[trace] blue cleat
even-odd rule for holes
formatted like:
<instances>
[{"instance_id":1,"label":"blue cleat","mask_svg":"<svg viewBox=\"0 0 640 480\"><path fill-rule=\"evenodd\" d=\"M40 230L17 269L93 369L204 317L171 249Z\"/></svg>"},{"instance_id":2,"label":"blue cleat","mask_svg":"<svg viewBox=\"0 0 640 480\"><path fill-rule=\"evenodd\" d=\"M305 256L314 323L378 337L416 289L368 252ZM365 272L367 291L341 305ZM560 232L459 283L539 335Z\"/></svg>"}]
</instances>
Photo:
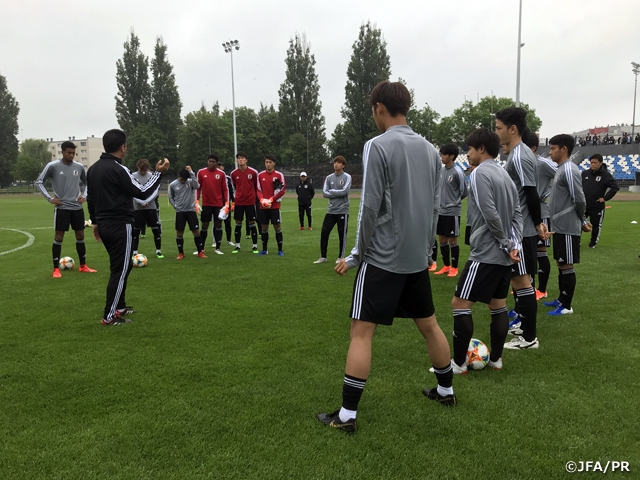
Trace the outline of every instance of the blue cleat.
<instances>
[{"instance_id":1,"label":"blue cleat","mask_svg":"<svg viewBox=\"0 0 640 480\"><path fill-rule=\"evenodd\" d=\"M573 309L572 308L568 309L565 308L561 305L559 306L553 310L548 312L548 315L555 316L559 316L572 314L573 313Z\"/></svg>"},{"instance_id":2,"label":"blue cleat","mask_svg":"<svg viewBox=\"0 0 640 480\"><path fill-rule=\"evenodd\" d=\"M519 318L519 314L513 309L511 309L508 313L508 318L511 320L517 319Z\"/></svg>"},{"instance_id":3,"label":"blue cleat","mask_svg":"<svg viewBox=\"0 0 640 480\"><path fill-rule=\"evenodd\" d=\"M284 257L284 255L283 251L278 251L278 256Z\"/></svg>"},{"instance_id":4,"label":"blue cleat","mask_svg":"<svg viewBox=\"0 0 640 480\"><path fill-rule=\"evenodd\" d=\"M543 305L547 307L550 307L557 308L561 306L561 304L558 299L555 299L555 300L548 302L543 302Z\"/></svg>"},{"instance_id":5,"label":"blue cleat","mask_svg":"<svg viewBox=\"0 0 640 480\"><path fill-rule=\"evenodd\" d=\"M263 256L263 255L267 255L268 253L268 251L264 250L260 252L259 251L258 255Z\"/></svg>"}]
</instances>

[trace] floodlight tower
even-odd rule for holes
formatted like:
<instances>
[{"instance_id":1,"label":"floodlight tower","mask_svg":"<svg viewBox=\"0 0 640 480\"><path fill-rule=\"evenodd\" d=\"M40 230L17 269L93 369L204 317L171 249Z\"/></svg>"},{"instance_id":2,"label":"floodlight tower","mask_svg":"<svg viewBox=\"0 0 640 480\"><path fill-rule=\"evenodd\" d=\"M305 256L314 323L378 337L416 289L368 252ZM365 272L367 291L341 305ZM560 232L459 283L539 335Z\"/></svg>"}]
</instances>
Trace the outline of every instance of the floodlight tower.
<instances>
[{"instance_id":1,"label":"floodlight tower","mask_svg":"<svg viewBox=\"0 0 640 480\"><path fill-rule=\"evenodd\" d=\"M632 141L633 141L635 130L635 121L636 103L637 83L637 79L638 75L640 72L640 64L639 64L635 62L631 62L633 69L632 67L632 72L633 72L635 76L634 97L633 118L632 123L632 131L631 135Z\"/></svg>"},{"instance_id":2,"label":"floodlight tower","mask_svg":"<svg viewBox=\"0 0 640 480\"><path fill-rule=\"evenodd\" d=\"M234 156L235 168L239 167L237 166L237 142L236 123L235 100L234 80L233 63L233 49L238 50L240 49L238 40L234 40L221 43L226 53L231 53L231 67L232 89L232 100L233 122L234 149Z\"/></svg>"}]
</instances>

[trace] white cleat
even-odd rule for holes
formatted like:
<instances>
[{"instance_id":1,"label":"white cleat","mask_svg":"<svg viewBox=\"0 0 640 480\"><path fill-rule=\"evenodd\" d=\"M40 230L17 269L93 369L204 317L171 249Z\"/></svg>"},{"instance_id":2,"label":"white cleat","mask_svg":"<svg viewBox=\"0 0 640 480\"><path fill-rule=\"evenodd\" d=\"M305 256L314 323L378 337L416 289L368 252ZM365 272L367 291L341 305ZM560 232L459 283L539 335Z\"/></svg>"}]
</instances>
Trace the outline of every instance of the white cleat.
<instances>
[{"instance_id":1,"label":"white cleat","mask_svg":"<svg viewBox=\"0 0 640 480\"><path fill-rule=\"evenodd\" d=\"M217 248L214 252L215 254L220 255L224 255L224 253L218 249Z\"/></svg>"},{"instance_id":2,"label":"white cleat","mask_svg":"<svg viewBox=\"0 0 640 480\"><path fill-rule=\"evenodd\" d=\"M539 342L537 336L532 342L528 342L521 336L517 336L510 341L504 344L504 348L511 350L537 349L539 348Z\"/></svg>"},{"instance_id":3,"label":"white cleat","mask_svg":"<svg viewBox=\"0 0 640 480\"><path fill-rule=\"evenodd\" d=\"M327 261L328 260L324 257L320 257L319 259L312 263L317 264L326 263Z\"/></svg>"},{"instance_id":4,"label":"white cleat","mask_svg":"<svg viewBox=\"0 0 640 480\"><path fill-rule=\"evenodd\" d=\"M502 370L503 366L502 358L500 358L495 362L489 360L487 367L492 369L495 370Z\"/></svg>"}]
</instances>

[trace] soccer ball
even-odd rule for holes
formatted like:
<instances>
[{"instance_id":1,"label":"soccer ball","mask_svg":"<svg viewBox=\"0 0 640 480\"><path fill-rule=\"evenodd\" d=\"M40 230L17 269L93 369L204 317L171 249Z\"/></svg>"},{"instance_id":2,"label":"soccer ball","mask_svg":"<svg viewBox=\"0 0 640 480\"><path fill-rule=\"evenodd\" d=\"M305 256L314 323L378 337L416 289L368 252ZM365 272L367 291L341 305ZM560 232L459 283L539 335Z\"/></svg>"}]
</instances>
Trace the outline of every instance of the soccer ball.
<instances>
[{"instance_id":1,"label":"soccer ball","mask_svg":"<svg viewBox=\"0 0 640 480\"><path fill-rule=\"evenodd\" d=\"M74 259L70 257L67 256L62 258L59 261L59 269L62 270L70 270L74 268L75 264Z\"/></svg>"},{"instance_id":2,"label":"soccer ball","mask_svg":"<svg viewBox=\"0 0 640 480\"><path fill-rule=\"evenodd\" d=\"M467 368L471 370L479 370L484 368L487 364L489 360L489 350L487 346L481 341L477 339L472 339L470 342L467 354Z\"/></svg>"},{"instance_id":3,"label":"soccer ball","mask_svg":"<svg viewBox=\"0 0 640 480\"><path fill-rule=\"evenodd\" d=\"M145 267L147 264L147 258L145 255L141 254L137 254L133 256L132 261L133 266L139 268Z\"/></svg>"}]
</instances>

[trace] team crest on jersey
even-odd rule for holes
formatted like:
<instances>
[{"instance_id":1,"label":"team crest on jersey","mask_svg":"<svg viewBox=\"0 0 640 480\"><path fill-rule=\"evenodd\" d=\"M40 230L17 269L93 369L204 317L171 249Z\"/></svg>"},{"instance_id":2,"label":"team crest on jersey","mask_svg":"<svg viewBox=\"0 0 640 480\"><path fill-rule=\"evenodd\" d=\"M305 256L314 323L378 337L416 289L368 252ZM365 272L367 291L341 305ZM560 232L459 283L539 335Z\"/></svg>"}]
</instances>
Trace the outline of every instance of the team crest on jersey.
<instances>
[{"instance_id":1,"label":"team crest on jersey","mask_svg":"<svg viewBox=\"0 0 640 480\"><path fill-rule=\"evenodd\" d=\"M453 177L451 174L450 177L449 175L447 181L450 182L452 181Z\"/></svg>"},{"instance_id":2,"label":"team crest on jersey","mask_svg":"<svg viewBox=\"0 0 640 480\"><path fill-rule=\"evenodd\" d=\"M598 182L601 180L601 176L597 176L595 179L597 183Z\"/></svg>"},{"instance_id":3,"label":"team crest on jersey","mask_svg":"<svg viewBox=\"0 0 640 480\"><path fill-rule=\"evenodd\" d=\"M216 174L215 177L216 179L220 179L220 175L218 174Z\"/></svg>"},{"instance_id":4,"label":"team crest on jersey","mask_svg":"<svg viewBox=\"0 0 640 480\"><path fill-rule=\"evenodd\" d=\"M74 170L73 173L74 176L78 176L78 171L76 170Z\"/></svg>"},{"instance_id":5,"label":"team crest on jersey","mask_svg":"<svg viewBox=\"0 0 640 480\"><path fill-rule=\"evenodd\" d=\"M247 178L250 180L252 179L252 174L248 174Z\"/></svg>"}]
</instances>

